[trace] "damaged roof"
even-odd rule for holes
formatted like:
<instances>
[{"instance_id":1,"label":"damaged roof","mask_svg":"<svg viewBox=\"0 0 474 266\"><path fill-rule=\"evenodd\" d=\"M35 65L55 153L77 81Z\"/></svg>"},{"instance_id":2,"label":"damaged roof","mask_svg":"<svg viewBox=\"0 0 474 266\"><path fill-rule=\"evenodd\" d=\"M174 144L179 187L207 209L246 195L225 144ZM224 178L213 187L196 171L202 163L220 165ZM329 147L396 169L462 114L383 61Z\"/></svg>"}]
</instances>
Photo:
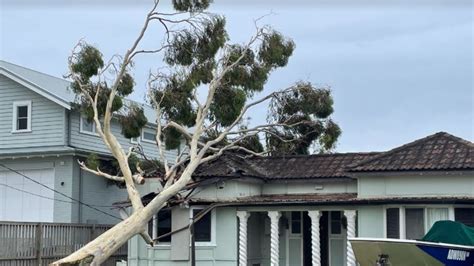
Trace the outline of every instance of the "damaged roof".
<instances>
[{"instance_id":1,"label":"damaged roof","mask_svg":"<svg viewBox=\"0 0 474 266\"><path fill-rule=\"evenodd\" d=\"M261 178L266 180L330 178L349 178L348 166L379 154L372 151L372 153L344 153L326 154L304 155L282 156L252 157L245 157L238 154L228 153L215 160L200 166L194 174L195 177L252 177Z\"/></svg>"}]
</instances>

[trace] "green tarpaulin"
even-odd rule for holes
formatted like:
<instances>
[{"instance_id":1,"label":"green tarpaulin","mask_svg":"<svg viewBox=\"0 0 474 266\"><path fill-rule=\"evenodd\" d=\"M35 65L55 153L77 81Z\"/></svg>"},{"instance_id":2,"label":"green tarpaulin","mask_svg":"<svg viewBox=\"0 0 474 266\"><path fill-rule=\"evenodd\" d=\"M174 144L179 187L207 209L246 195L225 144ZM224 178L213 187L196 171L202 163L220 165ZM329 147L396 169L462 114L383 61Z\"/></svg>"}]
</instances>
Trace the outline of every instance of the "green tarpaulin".
<instances>
[{"instance_id":1,"label":"green tarpaulin","mask_svg":"<svg viewBox=\"0 0 474 266\"><path fill-rule=\"evenodd\" d=\"M455 244L461 245L474 246L474 227L470 227L463 224L452 221L437 221L432 227L427 234L423 237L423 241L444 243Z\"/></svg>"}]
</instances>

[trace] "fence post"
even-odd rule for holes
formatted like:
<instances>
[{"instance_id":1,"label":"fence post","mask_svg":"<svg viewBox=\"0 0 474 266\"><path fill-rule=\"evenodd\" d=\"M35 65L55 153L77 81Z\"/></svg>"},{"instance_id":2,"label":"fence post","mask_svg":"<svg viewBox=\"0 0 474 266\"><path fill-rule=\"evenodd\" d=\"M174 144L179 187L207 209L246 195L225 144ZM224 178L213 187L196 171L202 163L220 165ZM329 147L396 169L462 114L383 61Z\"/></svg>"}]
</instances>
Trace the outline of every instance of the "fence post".
<instances>
[{"instance_id":1,"label":"fence post","mask_svg":"<svg viewBox=\"0 0 474 266\"><path fill-rule=\"evenodd\" d=\"M42 223L38 223L36 229L36 249L37 265L42 265L42 227Z\"/></svg>"}]
</instances>

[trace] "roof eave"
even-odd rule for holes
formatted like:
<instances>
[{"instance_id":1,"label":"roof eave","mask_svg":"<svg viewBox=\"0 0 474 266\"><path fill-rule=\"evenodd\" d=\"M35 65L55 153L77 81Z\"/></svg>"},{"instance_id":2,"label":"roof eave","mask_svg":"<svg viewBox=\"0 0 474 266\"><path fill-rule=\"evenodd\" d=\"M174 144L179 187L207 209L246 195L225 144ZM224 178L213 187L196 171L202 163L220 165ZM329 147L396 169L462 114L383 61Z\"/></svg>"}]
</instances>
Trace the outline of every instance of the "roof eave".
<instances>
[{"instance_id":1,"label":"roof eave","mask_svg":"<svg viewBox=\"0 0 474 266\"><path fill-rule=\"evenodd\" d=\"M22 85L29 89L54 102L58 104L68 110L71 110L71 104L67 101L52 94L48 92L36 84L23 78L16 74L2 67L0 67L0 74L5 76Z\"/></svg>"}]
</instances>

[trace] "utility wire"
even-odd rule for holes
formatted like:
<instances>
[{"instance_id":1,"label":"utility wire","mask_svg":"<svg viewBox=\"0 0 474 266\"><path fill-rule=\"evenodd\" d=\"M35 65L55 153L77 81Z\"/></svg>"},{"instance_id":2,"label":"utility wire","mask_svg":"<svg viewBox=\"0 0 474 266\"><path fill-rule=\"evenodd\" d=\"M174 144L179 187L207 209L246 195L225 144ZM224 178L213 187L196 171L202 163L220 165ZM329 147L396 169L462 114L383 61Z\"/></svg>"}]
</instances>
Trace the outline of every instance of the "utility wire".
<instances>
[{"instance_id":1,"label":"utility wire","mask_svg":"<svg viewBox=\"0 0 474 266\"><path fill-rule=\"evenodd\" d=\"M76 202L69 201L58 199L53 198L38 194L28 191L15 187L8 185L9 184L0 183L0 186L3 186L17 191L35 196L45 199L66 203L73 204L79 204ZM107 205L94 205L90 204L91 206L96 207L105 207L103 208L109 207L111 208L115 206Z\"/></svg>"},{"instance_id":2,"label":"utility wire","mask_svg":"<svg viewBox=\"0 0 474 266\"><path fill-rule=\"evenodd\" d=\"M65 194L39 182L14 169L11 168L1 163L0 162L0 166L25 178L35 183L52 191L63 196L72 200L73 201L83 205L97 211L106 215L122 221L122 219L114 215L110 214L83 202L79 200L73 198Z\"/></svg>"}]
</instances>

